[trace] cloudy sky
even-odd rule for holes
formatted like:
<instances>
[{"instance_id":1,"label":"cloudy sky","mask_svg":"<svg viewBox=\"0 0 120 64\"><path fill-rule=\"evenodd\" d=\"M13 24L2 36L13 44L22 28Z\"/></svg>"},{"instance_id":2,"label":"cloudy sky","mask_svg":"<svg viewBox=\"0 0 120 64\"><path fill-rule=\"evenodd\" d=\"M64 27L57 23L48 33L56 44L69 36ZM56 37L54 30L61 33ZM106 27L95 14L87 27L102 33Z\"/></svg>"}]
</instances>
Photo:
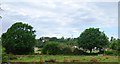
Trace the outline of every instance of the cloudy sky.
<instances>
[{"instance_id":1,"label":"cloudy sky","mask_svg":"<svg viewBox=\"0 0 120 64\"><path fill-rule=\"evenodd\" d=\"M1 21L0 19L0 24L2 25L0 28L2 28L2 33L6 32L9 27L16 22L20 22L27 23L33 26L36 31L36 38L43 37L41 36L58 37L63 37L61 36L67 37L71 37L73 34L73 37L78 37L80 34L82 32L87 28L91 27L100 28L100 30L105 32L105 34L109 37L113 36L117 38L118 34L118 3L111 0L111 2L83 2L76 0L39 0L34 1L32 0L22 0L19 2L18 2L15 0L11 0L7 1L2 1L0 6L4 11L3 10L0 14L2 17Z\"/></svg>"}]
</instances>

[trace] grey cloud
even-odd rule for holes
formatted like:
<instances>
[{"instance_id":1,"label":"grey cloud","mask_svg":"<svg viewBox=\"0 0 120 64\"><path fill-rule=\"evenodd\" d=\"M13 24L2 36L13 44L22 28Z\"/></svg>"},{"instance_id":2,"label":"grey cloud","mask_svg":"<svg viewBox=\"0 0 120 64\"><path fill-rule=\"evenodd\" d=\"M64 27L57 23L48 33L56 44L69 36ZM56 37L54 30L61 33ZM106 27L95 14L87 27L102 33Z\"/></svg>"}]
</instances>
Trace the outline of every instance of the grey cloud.
<instances>
[{"instance_id":1,"label":"grey cloud","mask_svg":"<svg viewBox=\"0 0 120 64\"><path fill-rule=\"evenodd\" d=\"M76 38L79 33L80 35L80 32L89 27L99 27L104 26L102 27L107 28L106 25L113 27L115 27L116 22L113 22L116 17L112 17L111 19L111 16L115 16L117 13L106 14L106 12L110 10L108 10L102 6L92 3L86 3L72 2L66 3L62 1L58 2L50 1L52 2L19 2L21 3L15 2L3 4L4 5L3 7L6 11L4 15L3 13L4 18L3 19L3 31L5 32L14 22L19 21L25 22L33 26L36 31L38 32L36 32L38 39L41 36L65 36L63 35L70 37L72 33ZM113 19L110 23L109 20L110 20ZM115 23L111 25L108 25L111 24L111 23ZM111 4L108 4L108 6L110 5L111 6ZM111 8L110 7L107 7L107 8ZM115 29L110 29L113 30ZM99 4L101 4L100 2ZM112 10L114 10L113 8Z\"/></svg>"}]
</instances>

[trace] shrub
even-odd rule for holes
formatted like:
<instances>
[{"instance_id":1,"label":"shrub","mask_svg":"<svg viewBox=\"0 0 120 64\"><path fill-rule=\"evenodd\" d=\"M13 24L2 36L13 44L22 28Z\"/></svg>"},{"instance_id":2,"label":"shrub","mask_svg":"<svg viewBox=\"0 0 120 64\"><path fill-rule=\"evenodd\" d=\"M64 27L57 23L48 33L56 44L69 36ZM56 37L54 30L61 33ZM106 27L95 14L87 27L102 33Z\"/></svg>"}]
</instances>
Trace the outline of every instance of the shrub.
<instances>
[{"instance_id":1,"label":"shrub","mask_svg":"<svg viewBox=\"0 0 120 64\"><path fill-rule=\"evenodd\" d=\"M72 49L71 45L65 44L66 43L61 43L59 44L60 54L67 55L65 54L69 55L67 54L71 55L72 53Z\"/></svg>"},{"instance_id":2,"label":"shrub","mask_svg":"<svg viewBox=\"0 0 120 64\"><path fill-rule=\"evenodd\" d=\"M72 54L72 51L70 47L68 46L62 49L64 55L65 53L65 55L68 54Z\"/></svg>"},{"instance_id":3,"label":"shrub","mask_svg":"<svg viewBox=\"0 0 120 64\"><path fill-rule=\"evenodd\" d=\"M46 43L42 50L43 55L44 54L48 54L53 55L59 54L60 50L58 46L58 43L56 42L48 42L50 43Z\"/></svg>"},{"instance_id":4,"label":"shrub","mask_svg":"<svg viewBox=\"0 0 120 64\"><path fill-rule=\"evenodd\" d=\"M58 54L67 55L83 55L87 53L82 50L80 50L76 48L72 48L72 46L70 45L68 45L64 43L53 42L49 42L47 43L46 43L42 50L42 54L47 54L54 55Z\"/></svg>"},{"instance_id":5,"label":"shrub","mask_svg":"<svg viewBox=\"0 0 120 64\"><path fill-rule=\"evenodd\" d=\"M119 51L113 50L111 51L105 51L105 54L108 55L119 55Z\"/></svg>"},{"instance_id":6,"label":"shrub","mask_svg":"<svg viewBox=\"0 0 120 64\"><path fill-rule=\"evenodd\" d=\"M114 53L111 51L105 51L104 53L107 55L112 55Z\"/></svg>"},{"instance_id":7,"label":"shrub","mask_svg":"<svg viewBox=\"0 0 120 64\"><path fill-rule=\"evenodd\" d=\"M73 52L74 55L83 55L87 53L82 50L80 50L76 48L75 48Z\"/></svg>"},{"instance_id":8,"label":"shrub","mask_svg":"<svg viewBox=\"0 0 120 64\"><path fill-rule=\"evenodd\" d=\"M99 54L103 54L104 52L104 50L101 50L97 53Z\"/></svg>"},{"instance_id":9,"label":"shrub","mask_svg":"<svg viewBox=\"0 0 120 64\"><path fill-rule=\"evenodd\" d=\"M8 62L8 57L5 51L5 48L2 47L2 62L5 63L3 62Z\"/></svg>"},{"instance_id":10,"label":"shrub","mask_svg":"<svg viewBox=\"0 0 120 64\"><path fill-rule=\"evenodd\" d=\"M16 57L12 54L8 54L10 60L14 60L18 58Z\"/></svg>"}]
</instances>

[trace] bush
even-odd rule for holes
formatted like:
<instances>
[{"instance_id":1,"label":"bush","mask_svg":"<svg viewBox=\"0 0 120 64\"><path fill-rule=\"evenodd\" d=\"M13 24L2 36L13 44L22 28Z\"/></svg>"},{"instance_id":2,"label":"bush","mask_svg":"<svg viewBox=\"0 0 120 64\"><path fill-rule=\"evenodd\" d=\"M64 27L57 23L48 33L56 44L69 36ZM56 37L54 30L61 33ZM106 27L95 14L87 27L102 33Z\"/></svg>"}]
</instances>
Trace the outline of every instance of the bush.
<instances>
[{"instance_id":1,"label":"bush","mask_svg":"<svg viewBox=\"0 0 120 64\"><path fill-rule=\"evenodd\" d=\"M14 60L18 58L16 57L12 54L8 54L10 60Z\"/></svg>"},{"instance_id":2,"label":"bush","mask_svg":"<svg viewBox=\"0 0 120 64\"><path fill-rule=\"evenodd\" d=\"M58 54L67 55L85 55L87 53L82 50L80 50L76 48L72 48L72 46L70 45L68 45L64 43L52 42L48 42L50 43L46 43L42 50L42 54L47 54L54 55Z\"/></svg>"},{"instance_id":3,"label":"bush","mask_svg":"<svg viewBox=\"0 0 120 64\"><path fill-rule=\"evenodd\" d=\"M113 50L111 51L105 51L105 54L108 55L119 55L119 51Z\"/></svg>"},{"instance_id":4,"label":"bush","mask_svg":"<svg viewBox=\"0 0 120 64\"><path fill-rule=\"evenodd\" d=\"M105 51L105 54L108 55L113 55L113 52L111 51Z\"/></svg>"},{"instance_id":5,"label":"bush","mask_svg":"<svg viewBox=\"0 0 120 64\"><path fill-rule=\"evenodd\" d=\"M42 50L43 55L44 54L48 54L53 55L59 54L60 50L58 46L58 43L56 42L48 42L50 43L46 43Z\"/></svg>"},{"instance_id":6,"label":"bush","mask_svg":"<svg viewBox=\"0 0 120 64\"><path fill-rule=\"evenodd\" d=\"M87 53L82 50L80 50L76 48L75 48L73 52L74 55L83 55Z\"/></svg>"},{"instance_id":7,"label":"bush","mask_svg":"<svg viewBox=\"0 0 120 64\"><path fill-rule=\"evenodd\" d=\"M2 47L2 62L8 62L8 57L5 51L5 48Z\"/></svg>"},{"instance_id":8,"label":"bush","mask_svg":"<svg viewBox=\"0 0 120 64\"><path fill-rule=\"evenodd\" d=\"M72 51L70 47L68 46L62 49L63 52L61 53L66 55L67 54L72 54Z\"/></svg>"}]
</instances>

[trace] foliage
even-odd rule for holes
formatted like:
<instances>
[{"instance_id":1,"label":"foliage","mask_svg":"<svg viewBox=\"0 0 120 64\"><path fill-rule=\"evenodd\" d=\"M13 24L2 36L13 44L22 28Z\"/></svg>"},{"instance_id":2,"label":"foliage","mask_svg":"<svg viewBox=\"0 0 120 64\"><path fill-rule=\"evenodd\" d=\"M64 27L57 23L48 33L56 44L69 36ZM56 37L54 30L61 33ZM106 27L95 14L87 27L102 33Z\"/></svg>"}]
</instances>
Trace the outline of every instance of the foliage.
<instances>
[{"instance_id":1,"label":"foliage","mask_svg":"<svg viewBox=\"0 0 120 64\"><path fill-rule=\"evenodd\" d=\"M86 52L82 51L84 50L80 50L76 48L73 50L73 54L76 55L86 55Z\"/></svg>"},{"instance_id":2,"label":"foliage","mask_svg":"<svg viewBox=\"0 0 120 64\"><path fill-rule=\"evenodd\" d=\"M79 48L80 47L82 47L84 49L89 49L90 51L91 52L94 47L100 48L100 49L104 47L106 47L106 46L108 43L109 42L107 37L104 33L104 32L99 31L99 28L90 28L88 29L87 29L81 33L81 34L78 39Z\"/></svg>"},{"instance_id":3,"label":"foliage","mask_svg":"<svg viewBox=\"0 0 120 64\"><path fill-rule=\"evenodd\" d=\"M120 39L118 39L118 51L117 49L118 52L119 57L120 55Z\"/></svg>"},{"instance_id":4,"label":"foliage","mask_svg":"<svg viewBox=\"0 0 120 64\"><path fill-rule=\"evenodd\" d=\"M120 52L120 39L117 39L117 43L116 46L118 47L116 47L119 52Z\"/></svg>"},{"instance_id":5,"label":"foliage","mask_svg":"<svg viewBox=\"0 0 120 64\"><path fill-rule=\"evenodd\" d=\"M113 50L111 51L107 51L106 50L107 54L112 53L112 55L120 55L120 40L118 39L113 38L115 39L111 40L110 45L109 43L109 48Z\"/></svg>"},{"instance_id":6,"label":"foliage","mask_svg":"<svg viewBox=\"0 0 120 64\"><path fill-rule=\"evenodd\" d=\"M6 48L6 52L8 53L19 54L28 54L33 52L34 51L33 47L34 47L36 41L35 38L35 33L34 35L35 31L34 31L32 26L27 24L23 24L22 22L18 22L14 24L7 30L7 32L2 34L2 43L5 48Z\"/></svg>"},{"instance_id":7,"label":"foliage","mask_svg":"<svg viewBox=\"0 0 120 64\"><path fill-rule=\"evenodd\" d=\"M112 40L110 44L110 48L114 50L118 50L118 42L119 44L118 40Z\"/></svg>"},{"instance_id":8,"label":"foliage","mask_svg":"<svg viewBox=\"0 0 120 64\"><path fill-rule=\"evenodd\" d=\"M2 47L2 62L8 62L8 57L5 51L5 48Z\"/></svg>"},{"instance_id":9,"label":"foliage","mask_svg":"<svg viewBox=\"0 0 120 64\"><path fill-rule=\"evenodd\" d=\"M65 55L82 55L87 54L82 50L80 50L76 48L74 48L70 45L64 43L54 42L49 42L46 44L45 45L42 50L42 53L45 54L56 55L60 54Z\"/></svg>"},{"instance_id":10,"label":"foliage","mask_svg":"<svg viewBox=\"0 0 120 64\"><path fill-rule=\"evenodd\" d=\"M107 50L109 51L105 51L104 54L109 55L117 55L115 56L119 55L119 52L115 50Z\"/></svg>"},{"instance_id":11,"label":"foliage","mask_svg":"<svg viewBox=\"0 0 120 64\"><path fill-rule=\"evenodd\" d=\"M57 37L52 37L48 40L51 41L57 42L58 38L57 40Z\"/></svg>"},{"instance_id":12,"label":"foliage","mask_svg":"<svg viewBox=\"0 0 120 64\"><path fill-rule=\"evenodd\" d=\"M73 54L72 53L72 48L68 45L67 45L61 50L62 54L67 55Z\"/></svg>"},{"instance_id":13,"label":"foliage","mask_svg":"<svg viewBox=\"0 0 120 64\"><path fill-rule=\"evenodd\" d=\"M44 41L43 43L41 37L40 39L36 39L36 47L41 48L45 45Z\"/></svg>"},{"instance_id":14,"label":"foliage","mask_svg":"<svg viewBox=\"0 0 120 64\"><path fill-rule=\"evenodd\" d=\"M76 38L68 38L66 42L67 45L77 46L78 45L77 41L79 40Z\"/></svg>"},{"instance_id":15,"label":"foliage","mask_svg":"<svg viewBox=\"0 0 120 64\"><path fill-rule=\"evenodd\" d=\"M110 48L116 52L113 52L115 56L116 55L120 55L120 40L118 39L116 40L115 38L114 41L113 39L109 45Z\"/></svg>"},{"instance_id":16,"label":"foliage","mask_svg":"<svg viewBox=\"0 0 120 64\"><path fill-rule=\"evenodd\" d=\"M12 60L16 60L17 58L17 57L10 53L11 54L8 54L9 59Z\"/></svg>"},{"instance_id":17,"label":"foliage","mask_svg":"<svg viewBox=\"0 0 120 64\"><path fill-rule=\"evenodd\" d=\"M60 37L62 38L52 37L42 37L38 39L37 40L37 44L38 42L37 48L38 46L43 47L45 42L57 42L62 43L60 42L65 43L69 45L78 45L77 40L79 39L75 38L68 38ZM44 42L43 43L43 41L44 41Z\"/></svg>"},{"instance_id":18,"label":"foliage","mask_svg":"<svg viewBox=\"0 0 120 64\"><path fill-rule=\"evenodd\" d=\"M59 53L59 49L58 44L57 42L49 42L46 44L45 45L42 50L42 53L45 54L49 54L52 55L50 54L55 55Z\"/></svg>"},{"instance_id":19,"label":"foliage","mask_svg":"<svg viewBox=\"0 0 120 64\"><path fill-rule=\"evenodd\" d=\"M113 51L105 51L104 54L109 55L113 55Z\"/></svg>"}]
</instances>

